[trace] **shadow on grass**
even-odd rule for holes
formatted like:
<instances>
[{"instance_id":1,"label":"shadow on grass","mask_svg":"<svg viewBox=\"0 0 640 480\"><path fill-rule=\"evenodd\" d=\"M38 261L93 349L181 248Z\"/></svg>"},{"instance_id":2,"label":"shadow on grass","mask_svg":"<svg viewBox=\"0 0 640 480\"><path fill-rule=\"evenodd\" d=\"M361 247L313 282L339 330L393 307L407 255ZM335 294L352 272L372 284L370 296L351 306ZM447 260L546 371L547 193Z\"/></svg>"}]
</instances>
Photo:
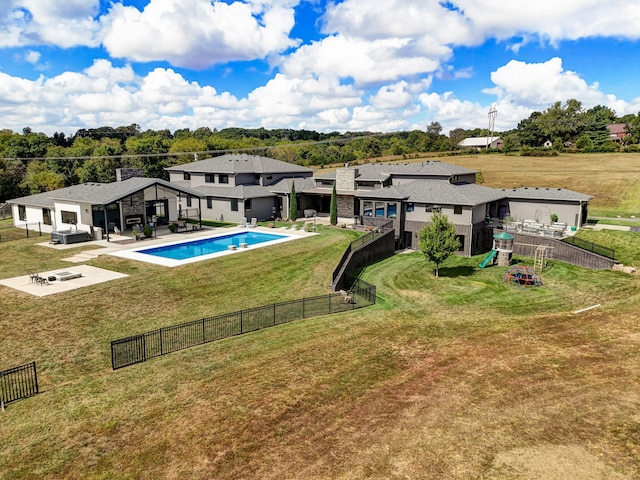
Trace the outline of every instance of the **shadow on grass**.
<instances>
[{"instance_id":1,"label":"shadow on grass","mask_svg":"<svg viewBox=\"0 0 640 480\"><path fill-rule=\"evenodd\" d=\"M443 267L439 268L439 277L460 277L471 276L475 270L474 266L462 265L461 266L449 267Z\"/></svg>"}]
</instances>

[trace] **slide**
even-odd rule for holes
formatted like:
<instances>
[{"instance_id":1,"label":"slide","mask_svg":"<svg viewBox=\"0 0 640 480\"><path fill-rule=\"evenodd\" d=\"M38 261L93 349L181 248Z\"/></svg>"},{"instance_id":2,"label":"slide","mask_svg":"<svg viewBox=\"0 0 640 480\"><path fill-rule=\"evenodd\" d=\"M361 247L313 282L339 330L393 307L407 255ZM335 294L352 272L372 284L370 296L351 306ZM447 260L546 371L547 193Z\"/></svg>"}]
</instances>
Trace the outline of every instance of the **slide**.
<instances>
[{"instance_id":1,"label":"slide","mask_svg":"<svg viewBox=\"0 0 640 480\"><path fill-rule=\"evenodd\" d=\"M479 265L480 268L484 268L491 262L498 252L497 250L493 249L492 249L482 262Z\"/></svg>"}]
</instances>

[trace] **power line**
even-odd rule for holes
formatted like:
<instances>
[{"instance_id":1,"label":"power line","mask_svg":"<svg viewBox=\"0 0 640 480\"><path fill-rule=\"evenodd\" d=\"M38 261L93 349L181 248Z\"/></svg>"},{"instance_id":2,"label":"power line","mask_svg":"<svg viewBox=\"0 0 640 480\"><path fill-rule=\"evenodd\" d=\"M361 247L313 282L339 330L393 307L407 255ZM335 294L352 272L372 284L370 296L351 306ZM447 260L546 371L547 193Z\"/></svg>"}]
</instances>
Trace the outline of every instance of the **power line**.
<instances>
[{"instance_id":1,"label":"power line","mask_svg":"<svg viewBox=\"0 0 640 480\"><path fill-rule=\"evenodd\" d=\"M358 139L376 138L386 136L391 136L395 133L376 133L374 134L353 136L340 138L336 138L299 143L289 143L278 145L269 145L239 148L218 149L214 150L179 152L151 153L145 154L125 154L78 156L52 157L0 157L4 160L37 161L56 160L54 161L71 160L110 159L145 158L172 157L176 157L184 155L195 156L219 154L248 152L258 150L270 150L289 147L303 147L323 144L338 143L343 143Z\"/></svg>"}]
</instances>

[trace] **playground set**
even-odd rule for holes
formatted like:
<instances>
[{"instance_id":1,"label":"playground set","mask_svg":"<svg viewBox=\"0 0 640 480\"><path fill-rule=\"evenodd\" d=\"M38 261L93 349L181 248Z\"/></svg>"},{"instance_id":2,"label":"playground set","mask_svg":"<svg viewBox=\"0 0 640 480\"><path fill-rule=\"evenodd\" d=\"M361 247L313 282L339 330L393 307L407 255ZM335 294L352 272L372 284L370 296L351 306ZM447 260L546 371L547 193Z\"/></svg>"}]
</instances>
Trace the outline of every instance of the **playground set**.
<instances>
[{"instance_id":1,"label":"playground set","mask_svg":"<svg viewBox=\"0 0 640 480\"><path fill-rule=\"evenodd\" d=\"M513 248L515 237L504 231L493 236L493 247L487 255L479 265L480 268L484 268L491 264L509 267L503 278L503 283L507 283L510 285L516 285L522 288L533 288L542 284L542 280L540 274L546 265L549 254L550 247L542 245L536 247L533 267L522 265L515 265L511 266L513 254Z\"/></svg>"}]
</instances>

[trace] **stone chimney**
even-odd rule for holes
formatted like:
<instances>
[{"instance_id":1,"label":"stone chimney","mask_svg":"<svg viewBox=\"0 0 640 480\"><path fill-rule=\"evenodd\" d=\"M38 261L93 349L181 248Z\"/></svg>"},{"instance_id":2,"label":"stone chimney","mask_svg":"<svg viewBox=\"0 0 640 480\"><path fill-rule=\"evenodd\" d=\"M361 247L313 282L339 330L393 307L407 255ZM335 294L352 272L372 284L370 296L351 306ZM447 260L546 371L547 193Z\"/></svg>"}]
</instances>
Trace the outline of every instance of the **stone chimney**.
<instances>
[{"instance_id":1,"label":"stone chimney","mask_svg":"<svg viewBox=\"0 0 640 480\"><path fill-rule=\"evenodd\" d=\"M344 168L338 168L336 171L336 189L339 190L353 191L356 190L356 178L358 174L358 169L350 168L346 163Z\"/></svg>"},{"instance_id":2,"label":"stone chimney","mask_svg":"<svg viewBox=\"0 0 640 480\"><path fill-rule=\"evenodd\" d=\"M134 177L144 177L143 170L138 168L116 168L116 180L120 182Z\"/></svg>"}]
</instances>

